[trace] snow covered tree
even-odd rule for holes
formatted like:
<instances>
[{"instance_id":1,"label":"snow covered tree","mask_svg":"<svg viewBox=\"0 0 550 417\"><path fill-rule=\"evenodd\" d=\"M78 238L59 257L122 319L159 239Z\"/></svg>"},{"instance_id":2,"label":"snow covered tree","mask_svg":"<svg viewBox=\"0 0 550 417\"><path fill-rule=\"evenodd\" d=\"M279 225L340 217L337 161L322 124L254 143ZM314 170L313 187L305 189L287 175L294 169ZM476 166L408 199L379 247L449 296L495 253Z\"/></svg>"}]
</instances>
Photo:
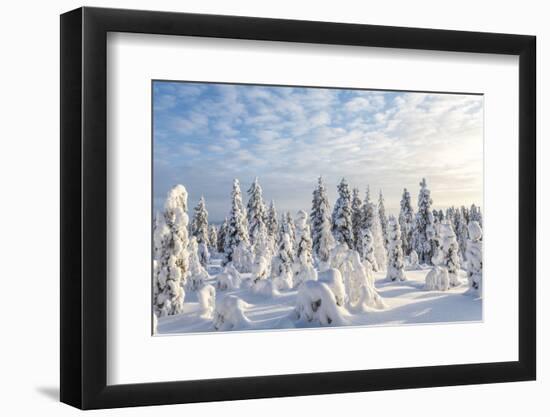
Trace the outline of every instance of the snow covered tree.
<instances>
[{"instance_id":1,"label":"snow covered tree","mask_svg":"<svg viewBox=\"0 0 550 417\"><path fill-rule=\"evenodd\" d=\"M235 179L233 184L233 188L231 198L231 205L224 242L224 253L223 266L234 260L234 253L238 247L240 251L246 250L249 244L246 217L243 209L241 193L239 181ZM239 269L236 264L237 269Z\"/></svg>"},{"instance_id":2,"label":"snow covered tree","mask_svg":"<svg viewBox=\"0 0 550 417\"><path fill-rule=\"evenodd\" d=\"M354 247L353 243L352 220L352 216L351 195L347 181L343 178L337 187L339 196L335 204L332 216L332 231L336 241L339 243L345 243L350 249Z\"/></svg>"},{"instance_id":3,"label":"snow covered tree","mask_svg":"<svg viewBox=\"0 0 550 417\"><path fill-rule=\"evenodd\" d=\"M477 221L473 220L468 224L469 238L467 243L466 258L466 265L469 287L469 292L473 292L477 295L482 295L482 269L483 265L482 252L482 230Z\"/></svg>"},{"instance_id":4,"label":"snow covered tree","mask_svg":"<svg viewBox=\"0 0 550 417\"><path fill-rule=\"evenodd\" d=\"M387 231L388 223L388 219L386 215L385 209L384 198L382 193L382 189L379 192L378 211L381 227L384 246L387 247L387 242L388 236Z\"/></svg>"},{"instance_id":5,"label":"snow covered tree","mask_svg":"<svg viewBox=\"0 0 550 417\"><path fill-rule=\"evenodd\" d=\"M374 279L369 263L362 263L358 252L348 248L345 243L338 243L331 253L330 266L338 270L341 274L345 289L345 301L350 310L360 310L364 311L370 308L384 308L384 304L374 287Z\"/></svg>"},{"instance_id":6,"label":"snow covered tree","mask_svg":"<svg viewBox=\"0 0 550 417\"><path fill-rule=\"evenodd\" d=\"M456 286L460 284L458 276L460 268L460 262L458 254L459 249L455 234L452 228L451 222L447 220L444 220L439 226L439 234L438 238L439 244L439 249L437 255L434 259L434 263L447 269L449 280L449 284L452 286Z\"/></svg>"},{"instance_id":7,"label":"snow covered tree","mask_svg":"<svg viewBox=\"0 0 550 417\"><path fill-rule=\"evenodd\" d=\"M386 280L395 281L397 280L402 281L406 280L404 270L403 249L402 251L401 232L399 223L392 214L391 216L390 214L388 224L388 259Z\"/></svg>"},{"instance_id":8,"label":"snow covered tree","mask_svg":"<svg viewBox=\"0 0 550 417\"><path fill-rule=\"evenodd\" d=\"M260 222L255 231L255 241L252 249L254 257L253 261L252 272L254 282L268 277L272 258L272 252L273 248L272 243L272 239L268 233L267 227L264 222Z\"/></svg>"},{"instance_id":9,"label":"snow covered tree","mask_svg":"<svg viewBox=\"0 0 550 417\"><path fill-rule=\"evenodd\" d=\"M322 177L319 177L317 187L313 192L313 197L311 215L311 227L313 250L314 253L321 262L327 262L329 258L331 249L334 245L334 239L331 230L331 221L330 206L325 186Z\"/></svg>"},{"instance_id":10,"label":"snow covered tree","mask_svg":"<svg viewBox=\"0 0 550 417\"><path fill-rule=\"evenodd\" d=\"M220 227L219 230L217 238L217 252L220 253L224 253L225 241L225 237L227 232L228 224L228 219L226 218L225 217L224 221Z\"/></svg>"},{"instance_id":11,"label":"snow covered tree","mask_svg":"<svg viewBox=\"0 0 550 417\"><path fill-rule=\"evenodd\" d=\"M460 209L456 209L454 213L454 219L453 223L454 229L459 246L459 254L460 258L464 260L465 258L468 236L468 229L467 222L464 216L464 211Z\"/></svg>"},{"instance_id":12,"label":"snow covered tree","mask_svg":"<svg viewBox=\"0 0 550 417\"><path fill-rule=\"evenodd\" d=\"M475 205L476 204L472 204L470 208L469 215L469 222L476 221L481 228L482 226L482 218L481 209L480 207Z\"/></svg>"},{"instance_id":13,"label":"snow covered tree","mask_svg":"<svg viewBox=\"0 0 550 417\"><path fill-rule=\"evenodd\" d=\"M195 206L193 219L191 225L192 236L196 238L198 246L198 252L201 265L206 266L209 259L209 253L208 249L209 241L209 236L208 213L206 207L205 200L202 195L196 208Z\"/></svg>"},{"instance_id":14,"label":"snow covered tree","mask_svg":"<svg viewBox=\"0 0 550 417\"><path fill-rule=\"evenodd\" d=\"M270 204L270 206L268 210L266 223L267 229L269 236L273 238L274 239L276 239L278 230L278 225L277 212L276 210L274 201L272 200Z\"/></svg>"},{"instance_id":15,"label":"snow covered tree","mask_svg":"<svg viewBox=\"0 0 550 417\"><path fill-rule=\"evenodd\" d=\"M248 190L249 199L247 205L247 213L249 236L251 244L253 245L255 241L255 237L261 224L265 224L267 213L262 194L262 189L256 176L254 181Z\"/></svg>"},{"instance_id":16,"label":"snow covered tree","mask_svg":"<svg viewBox=\"0 0 550 417\"><path fill-rule=\"evenodd\" d=\"M355 249L359 254L363 253L363 203L359 195L359 191L358 187L353 189L352 206L352 225L353 245L352 249Z\"/></svg>"},{"instance_id":17,"label":"snow covered tree","mask_svg":"<svg viewBox=\"0 0 550 417\"><path fill-rule=\"evenodd\" d=\"M159 317L178 314L182 312L185 295L183 288L188 272L188 254L187 250L188 238L187 192L184 186L177 185L170 190L165 203L163 217L156 229L155 238L155 246L160 248L158 257L155 261L154 268L155 273L153 287L153 293L154 313Z\"/></svg>"},{"instance_id":18,"label":"snow covered tree","mask_svg":"<svg viewBox=\"0 0 550 417\"><path fill-rule=\"evenodd\" d=\"M374 255L374 243L372 234L371 230L367 229L363 229L363 249L362 258L364 261L369 263L374 271L378 271L379 269L376 259Z\"/></svg>"},{"instance_id":19,"label":"snow covered tree","mask_svg":"<svg viewBox=\"0 0 550 417\"><path fill-rule=\"evenodd\" d=\"M372 202L373 206L373 221L371 230L373 238L373 244L374 254L376 261L379 270L383 269L387 263L387 253L383 235L382 228L378 212Z\"/></svg>"},{"instance_id":20,"label":"snow covered tree","mask_svg":"<svg viewBox=\"0 0 550 417\"><path fill-rule=\"evenodd\" d=\"M296 236L296 232L294 222L290 213L291 212L287 212L282 214L279 224L279 229L277 241L277 245L280 245L285 234L288 235L290 247L293 255L294 255L296 246L296 241L295 243Z\"/></svg>"},{"instance_id":21,"label":"snow covered tree","mask_svg":"<svg viewBox=\"0 0 550 417\"><path fill-rule=\"evenodd\" d=\"M194 213L191 225L192 236L196 237L197 243L209 243L209 235L208 212L206 208L205 198L202 195L198 204L194 209Z\"/></svg>"},{"instance_id":22,"label":"snow covered tree","mask_svg":"<svg viewBox=\"0 0 550 417\"><path fill-rule=\"evenodd\" d=\"M196 237L194 235L190 240L188 245L189 265L188 279L186 281L187 288L190 290L195 291L201 288L206 282L209 278L209 275L204 267L201 262L200 257L199 245Z\"/></svg>"},{"instance_id":23,"label":"snow covered tree","mask_svg":"<svg viewBox=\"0 0 550 417\"><path fill-rule=\"evenodd\" d=\"M217 251L217 246L218 238L217 227L214 225L210 225L209 228L209 241L210 245L209 247L210 251Z\"/></svg>"},{"instance_id":24,"label":"snow covered tree","mask_svg":"<svg viewBox=\"0 0 550 417\"><path fill-rule=\"evenodd\" d=\"M294 275L293 286L297 287L304 281L317 279L317 273L313 267L312 242L310 228L308 221L308 216L306 212L302 210L300 210L297 215L296 222L296 257L294 261Z\"/></svg>"},{"instance_id":25,"label":"snow covered tree","mask_svg":"<svg viewBox=\"0 0 550 417\"><path fill-rule=\"evenodd\" d=\"M415 218L414 243L414 249L418 254L420 262L426 264L432 264L431 259L433 255L432 250L432 243L429 236L431 228L433 224L433 215L431 211L432 200L430 196L430 191L427 187L427 183L424 177L420 184L420 190L418 200L418 211Z\"/></svg>"},{"instance_id":26,"label":"snow covered tree","mask_svg":"<svg viewBox=\"0 0 550 417\"><path fill-rule=\"evenodd\" d=\"M292 287L293 281L292 267L294 260L293 250L290 241L290 236L285 232L281 237L277 254L274 257L272 261L272 276L278 290L279 289L288 289Z\"/></svg>"},{"instance_id":27,"label":"snow covered tree","mask_svg":"<svg viewBox=\"0 0 550 417\"><path fill-rule=\"evenodd\" d=\"M409 255L412 249L413 220L414 216L413 208L412 207L410 194L406 188L403 191L402 198L400 203L401 205L399 217L399 222L401 230L401 236L404 254L407 256Z\"/></svg>"}]
</instances>

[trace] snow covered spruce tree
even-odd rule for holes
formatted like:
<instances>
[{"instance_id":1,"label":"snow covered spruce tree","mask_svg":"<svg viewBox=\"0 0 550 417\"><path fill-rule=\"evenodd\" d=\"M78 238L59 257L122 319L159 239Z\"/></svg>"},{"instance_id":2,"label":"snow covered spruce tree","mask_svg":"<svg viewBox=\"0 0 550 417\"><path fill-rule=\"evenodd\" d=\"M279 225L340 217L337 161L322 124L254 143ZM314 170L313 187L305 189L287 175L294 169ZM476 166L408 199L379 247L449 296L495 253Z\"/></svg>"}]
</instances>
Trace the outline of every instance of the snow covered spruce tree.
<instances>
[{"instance_id":1,"label":"snow covered spruce tree","mask_svg":"<svg viewBox=\"0 0 550 417\"><path fill-rule=\"evenodd\" d=\"M367 229L362 230L363 235L363 239L362 246L363 247L362 258L364 262L368 262L373 270L378 272L379 268L374 255L374 243L372 234L371 230Z\"/></svg>"},{"instance_id":2,"label":"snow covered spruce tree","mask_svg":"<svg viewBox=\"0 0 550 417\"><path fill-rule=\"evenodd\" d=\"M228 224L228 219L226 218L225 217L224 221L220 227L218 232L217 239L217 252L221 254L222 253L224 253L225 241L225 237L227 232Z\"/></svg>"},{"instance_id":3,"label":"snow covered spruce tree","mask_svg":"<svg viewBox=\"0 0 550 417\"><path fill-rule=\"evenodd\" d=\"M363 249L362 258L369 261L374 271L378 271L384 266L378 263L378 259L375 253L375 246L379 246L381 238L377 233L377 240L376 244L374 235L375 229L375 217L378 218L377 211L374 204L370 201L370 190L368 186L367 189L363 206L362 225ZM381 232L381 226L376 229ZM380 248L378 248L378 253L380 257ZM384 262L385 264L385 257Z\"/></svg>"},{"instance_id":4,"label":"snow covered spruce tree","mask_svg":"<svg viewBox=\"0 0 550 417\"><path fill-rule=\"evenodd\" d=\"M256 236L261 224L265 224L267 213L262 194L262 189L256 176L254 181L248 190L249 199L247 205L247 213L249 237L252 245L254 245Z\"/></svg>"},{"instance_id":5,"label":"snow covered spruce tree","mask_svg":"<svg viewBox=\"0 0 550 417\"><path fill-rule=\"evenodd\" d=\"M361 256L363 253L363 203L359 195L359 189L354 187L352 195L352 227L353 245L352 249L355 249Z\"/></svg>"},{"instance_id":6,"label":"snow covered spruce tree","mask_svg":"<svg viewBox=\"0 0 550 417\"><path fill-rule=\"evenodd\" d=\"M412 249L412 244L413 222L414 214L413 209L411 203L411 199L410 194L406 188L403 191L402 198L400 203L401 205L399 217L399 222L401 230L401 236L404 255L408 256Z\"/></svg>"},{"instance_id":7,"label":"snow covered spruce tree","mask_svg":"<svg viewBox=\"0 0 550 417\"><path fill-rule=\"evenodd\" d=\"M273 238L273 240L276 240L277 235L278 231L278 224L277 213L274 201L272 200L271 202L268 210L266 223L267 229L269 236Z\"/></svg>"},{"instance_id":8,"label":"snow covered spruce tree","mask_svg":"<svg viewBox=\"0 0 550 417\"><path fill-rule=\"evenodd\" d=\"M353 248L352 215L351 196L349 187L347 182L344 177L337 187L339 196L335 204L332 216L332 231L336 241L340 243L346 244L349 249Z\"/></svg>"},{"instance_id":9,"label":"snow covered spruce tree","mask_svg":"<svg viewBox=\"0 0 550 417\"><path fill-rule=\"evenodd\" d=\"M402 281L406 280L404 269L403 251L402 249L401 232L399 223L392 214L391 216L390 214L388 224L388 259L386 279L390 281Z\"/></svg>"},{"instance_id":10,"label":"snow covered spruce tree","mask_svg":"<svg viewBox=\"0 0 550 417\"><path fill-rule=\"evenodd\" d=\"M387 249L388 234L387 233L388 223L388 219L386 215L385 209L384 198L381 190L380 189L379 193L378 208L378 212L381 226L382 234L384 245Z\"/></svg>"},{"instance_id":11,"label":"snow covered spruce tree","mask_svg":"<svg viewBox=\"0 0 550 417\"><path fill-rule=\"evenodd\" d=\"M293 280L293 275L292 270L294 259L293 250L290 241L290 236L284 232L280 240L278 250L272 261L272 268L271 270L273 282L278 290L287 289L292 288Z\"/></svg>"},{"instance_id":12,"label":"snow covered spruce tree","mask_svg":"<svg viewBox=\"0 0 550 417\"><path fill-rule=\"evenodd\" d=\"M466 266L468 277L469 289L468 291L477 295L482 295L482 268L483 264L482 253L482 229L476 220L470 222L468 226L469 238L467 243L466 258L467 261Z\"/></svg>"},{"instance_id":13,"label":"snow covered spruce tree","mask_svg":"<svg viewBox=\"0 0 550 417\"><path fill-rule=\"evenodd\" d=\"M211 252L217 252L217 246L218 238L217 227L214 225L210 225L209 228L209 234L208 232L209 240L209 248Z\"/></svg>"},{"instance_id":14,"label":"snow covered spruce tree","mask_svg":"<svg viewBox=\"0 0 550 417\"><path fill-rule=\"evenodd\" d=\"M436 264L447 269L450 286L458 286L460 283L458 276L460 268L460 262L458 254L459 249L455 234L452 227L451 222L447 220L444 220L439 226L439 234L438 238L439 244L439 249L437 255L433 258Z\"/></svg>"},{"instance_id":15,"label":"snow covered spruce tree","mask_svg":"<svg viewBox=\"0 0 550 417\"><path fill-rule=\"evenodd\" d=\"M155 245L160 248L158 257L155 263L155 274L153 286L154 309L155 315L159 317L178 314L182 312L185 295L183 288L188 272L188 254L187 250L188 238L187 192L184 186L178 185L170 189L165 203L163 217L156 230L155 237Z\"/></svg>"},{"instance_id":16,"label":"snow covered spruce tree","mask_svg":"<svg viewBox=\"0 0 550 417\"><path fill-rule=\"evenodd\" d=\"M381 270L386 266L387 262L387 253L383 235L382 228L378 212L374 206L373 202L373 217L372 230L374 255L378 266L379 270Z\"/></svg>"},{"instance_id":17,"label":"snow covered spruce tree","mask_svg":"<svg viewBox=\"0 0 550 417\"><path fill-rule=\"evenodd\" d=\"M480 207L475 205L476 204L472 204L470 208L469 217L469 222L476 221L481 228L482 226L482 218L481 209Z\"/></svg>"},{"instance_id":18,"label":"snow covered spruce tree","mask_svg":"<svg viewBox=\"0 0 550 417\"><path fill-rule=\"evenodd\" d=\"M195 291L203 287L208 279L209 279L209 275L201 262L200 257L200 251L198 241L194 235L190 240L188 245L189 265L188 278L186 281L186 285L189 290Z\"/></svg>"},{"instance_id":19,"label":"snow covered spruce tree","mask_svg":"<svg viewBox=\"0 0 550 417\"><path fill-rule=\"evenodd\" d=\"M194 209L194 214L191 226L191 234L196 238L198 247L198 254L201 265L206 266L210 256L208 251L209 239L209 235L208 214L204 197L202 195L198 204Z\"/></svg>"},{"instance_id":20,"label":"snow covered spruce tree","mask_svg":"<svg viewBox=\"0 0 550 417\"><path fill-rule=\"evenodd\" d=\"M324 262L328 262L331 250L334 245L334 239L331 230L331 221L330 206L325 186L322 177L319 177L317 188L313 191L313 195L311 215L311 227L313 252L319 261Z\"/></svg>"},{"instance_id":21,"label":"snow covered spruce tree","mask_svg":"<svg viewBox=\"0 0 550 417\"><path fill-rule=\"evenodd\" d=\"M467 221L464 216L464 212L461 208L457 208L454 213L454 219L453 223L454 229L459 246L459 254L461 259L465 260L466 251L468 236L468 230Z\"/></svg>"},{"instance_id":22,"label":"snow covered spruce tree","mask_svg":"<svg viewBox=\"0 0 550 417\"><path fill-rule=\"evenodd\" d=\"M253 281L257 282L258 280L268 278L271 264L273 247L272 238L269 236L266 224L263 222L259 222L254 233L255 240L252 247L253 255L253 262L252 269Z\"/></svg>"},{"instance_id":23,"label":"snow covered spruce tree","mask_svg":"<svg viewBox=\"0 0 550 417\"><path fill-rule=\"evenodd\" d=\"M294 272L293 287L298 287L303 282L317 279L317 273L313 266L312 247L312 242L310 228L308 221L308 216L306 212L302 210L297 212L296 223L296 257L294 261Z\"/></svg>"},{"instance_id":24,"label":"snow covered spruce tree","mask_svg":"<svg viewBox=\"0 0 550 417\"><path fill-rule=\"evenodd\" d=\"M430 228L433 224L433 216L431 210L432 200L430 196L430 191L427 187L427 183L424 177L420 183L420 190L418 200L418 211L415 218L414 243L414 249L418 254L420 263L427 264L432 264L432 243L429 236L430 232Z\"/></svg>"},{"instance_id":25,"label":"snow covered spruce tree","mask_svg":"<svg viewBox=\"0 0 550 417\"><path fill-rule=\"evenodd\" d=\"M246 217L243 209L241 193L239 181L236 178L233 183L233 188L231 198L231 207L228 220L227 229L224 242L224 252L223 265L226 265L232 261L235 267L242 272L247 269L246 260L247 251L249 251L249 244Z\"/></svg>"}]
</instances>

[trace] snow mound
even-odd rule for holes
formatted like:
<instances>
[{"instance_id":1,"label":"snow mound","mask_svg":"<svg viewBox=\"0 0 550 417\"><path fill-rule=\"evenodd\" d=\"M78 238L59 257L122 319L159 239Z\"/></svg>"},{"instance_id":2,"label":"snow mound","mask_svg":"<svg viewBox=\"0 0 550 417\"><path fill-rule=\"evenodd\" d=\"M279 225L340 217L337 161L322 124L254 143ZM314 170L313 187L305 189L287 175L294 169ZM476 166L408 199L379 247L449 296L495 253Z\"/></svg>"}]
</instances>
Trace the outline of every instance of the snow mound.
<instances>
[{"instance_id":1,"label":"snow mound","mask_svg":"<svg viewBox=\"0 0 550 417\"><path fill-rule=\"evenodd\" d=\"M327 284L319 281L304 281L299 289L296 302L295 313L298 321L311 323L311 322L322 325L331 325L338 326L345 325L346 321L343 315L343 309L337 305L335 297L332 291Z\"/></svg>"},{"instance_id":2,"label":"snow mound","mask_svg":"<svg viewBox=\"0 0 550 417\"><path fill-rule=\"evenodd\" d=\"M216 289L223 291L228 290L232 290L240 288L242 282L240 273L235 268L232 263L229 263L224 269L222 273L218 274L216 277Z\"/></svg>"},{"instance_id":3,"label":"snow mound","mask_svg":"<svg viewBox=\"0 0 550 417\"><path fill-rule=\"evenodd\" d=\"M197 293L198 297L198 301L201 309L202 314L201 315L205 317L211 317L214 311L216 302L216 291L213 286L208 284L199 289Z\"/></svg>"},{"instance_id":4,"label":"snow mound","mask_svg":"<svg viewBox=\"0 0 550 417\"><path fill-rule=\"evenodd\" d=\"M421 268L420 263L419 265L419 260L417 252L414 250L412 250L409 256L408 260L408 265L407 269L410 270L420 270Z\"/></svg>"},{"instance_id":5,"label":"snow mound","mask_svg":"<svg viewBox=\"0 0 550 417\"><path fill-rule=\"evenodd\" d=\"M425 289L429 290L447 291L450 287L450 280L448 272L446 268L437 266L430 270L430 272L426 275L425 284Z\"/></svg>"},{"instance_id":6,"label":"snow mound","mask_svg":"<svg viewBox=\"0 0 550 417\"><path fill-rule=\"evenodd\" d=\"M216 305L213 322L215 330L225 331L232 330L243 330L251 328L251 323L245 314L245 310L248 306L248 304L238 297L234 295L227 295L216 301Z\"/></svg>"},{"instance_id":7,"label":"snow mound","mask_svg":"<svg viewBox=\"0 0 550 417\"><path fill-rule=\"evenodd\" d=\"M270 271L270 262L266 256L260 256L256 258L256 259L252 267L252 274L254 281L262 280L268 278Z\"/></svg>"},{"instance_id":8,"label":"snow mound","mask_svg":"<svg viewBox=\"0 0 550 417\"><path fill-rule=\"evenodd\" d=\"M284 270L277 276L273 278L273 282L276 289L280 291L283 290L288 290L292 288L293 284L293 276L292 271L286 270Z\"/></svg>"},{"instance_id":9,"label":"snow mound","mask_svg":"<svg viewBox=\"0 0 550 417\"><path fill-rule=\"evenodd\" d=\"M319 274L319 281L323 282L330 288L333 293L335 297L336 303L339 306L344 306L345 300L345 288L343 282L342 276L339 270L334 268L330 268L320 273Z\"/></svg>"},{"instance_id":10,"label":"snow mound","mask_svg":"<svg viewBox=\"0 0 550 417\"><path fill-rule=\"evenodd\" d=\"M368 311L371 309L381 310L387 308L387 307L382 298L375 289L371 286L366 285L362 285L359 290L359 297L356 303L351 307L355 310L361 311L363 312Z\"/></svg>"},{"instance_id":11,"label":"snow mound","mask_svg":"<svg viewBox=\"0 0 550 417\"><path fill-rule=\"evenodd\" d=\"M279 295L279 291L278 291L277 287L273 281L269 279L264 280L259 280L253 283L250 288L251 292L255 294L261 295L267 297L273 297Z\"/></svg>"}]
</instances>

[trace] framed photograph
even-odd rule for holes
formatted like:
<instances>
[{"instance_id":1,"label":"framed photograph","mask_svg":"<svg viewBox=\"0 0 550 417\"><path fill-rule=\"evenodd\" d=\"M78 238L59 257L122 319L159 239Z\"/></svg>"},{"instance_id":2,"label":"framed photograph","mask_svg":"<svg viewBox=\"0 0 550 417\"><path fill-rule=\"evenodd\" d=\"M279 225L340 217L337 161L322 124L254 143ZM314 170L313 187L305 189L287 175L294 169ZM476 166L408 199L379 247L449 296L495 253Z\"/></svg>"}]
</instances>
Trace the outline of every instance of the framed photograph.
<instances>
[{"instance_id":1,"label":"framed photograph","mask_svg":"<svg viewBox=\"0 0 550 417\"><path fill-rule=\"evenodd\" d=\"M531 36L226 16L93 8L82 8L61 15L61 401L83 409L182 403L533 380L536 376L536 238L535 37Z\"/></svg>"}]
</instances>

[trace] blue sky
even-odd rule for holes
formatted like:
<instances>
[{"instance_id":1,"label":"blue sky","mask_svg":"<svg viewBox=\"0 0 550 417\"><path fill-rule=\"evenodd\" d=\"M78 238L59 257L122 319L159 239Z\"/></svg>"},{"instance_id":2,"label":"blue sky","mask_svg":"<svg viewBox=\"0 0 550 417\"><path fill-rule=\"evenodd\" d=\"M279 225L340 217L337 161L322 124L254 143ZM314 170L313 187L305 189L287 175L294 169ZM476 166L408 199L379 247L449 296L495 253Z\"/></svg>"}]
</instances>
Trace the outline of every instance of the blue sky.
<instances>
[{"instance_id":1,"label":"blue sky","mask_svg":"<svg viewBox=\"0 0 550 417\"><path fill-rule=\"evenodd\" d=\"M482 202L483 166L483 96L470 95L434 94L335 89L259 86L155 81L153 87L154 209L159 210L170 187L181 182L189 191L189 207L194 207L202 194L205 198L211 221L219 222L228 214L232 179L239 178L246 202L246 191L256 176L260 179L266 201L273 199L279 211L310 210L312 191L320 174L325 178L331 200L336 199L336 183L345 176L351 186L360 188L362 197L368 184L372 195L383 189L387 211L397 213L403 188L408 187L415 205L420 178L426 177L436 208Z\"/></svg>"}]
</instances>

